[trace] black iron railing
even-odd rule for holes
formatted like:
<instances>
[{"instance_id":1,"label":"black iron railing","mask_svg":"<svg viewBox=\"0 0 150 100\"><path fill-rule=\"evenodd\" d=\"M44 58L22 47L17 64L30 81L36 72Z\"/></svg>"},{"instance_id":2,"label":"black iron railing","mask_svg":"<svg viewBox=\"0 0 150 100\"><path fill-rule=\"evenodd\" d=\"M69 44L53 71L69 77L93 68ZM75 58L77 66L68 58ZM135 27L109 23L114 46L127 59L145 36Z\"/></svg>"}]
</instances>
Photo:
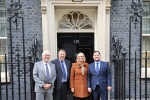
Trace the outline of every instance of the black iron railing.
<instances>
[{"instance_id":1,"label":"black iron railing","mask_svg":"<svg viewBox=\"0 0 150 100\"><path fill-rule=\"evenodd\" d=\"M3 70L3 73L5 73L5 79L3 80L5 80L2 84L2 77L0 73L0 100L22 100L22 96L23 97L26 97L23 100L27 100L26 94L27 95L28 93L29 97L27 98L32 98L29 100L35 100L35 96L34 89L35 82L33 80L33 72L34 62L36 62L38 61L37 52L38 52L37 45L37 38L36 40L35 38L34 43L29 51L29 53L28 58L30 59L25 62L25 60L22 61L22 59L19 53L16 55L16 59L13 60L13 63L12 61L8 61L7 59L7 55L5 54L4 60L5 60L4 62L0 62L0 72L2 72L1 70L3 66L4 68L5 66L5 71ZM29 78L30 78L30 86L26 86L27 84L26 79ZM11 85L12 89L12 90L11 94L8 90L8 86ZM29 66L30 67L28 71L28 68L25 68L25 66ZM29 76L25 75L29 72L30 72ZM9 83L8 80L7 82L9 76L11 77L10 78ZM16 75L17 75L17 78L13 76ZM18 85L16 90L15 86ZM14 81L14 77L16 80L18 81ZM24 84L24 87L20 86ZM2 89L2 87L4 87L5 85L6 87ZM27 92L26 91L26 90L31 90ZM14 94L19 93L16 95ZM14 71L15 68L15 73ZM8 75L9 75L8 77L7 75ZM22 77L23 76L25 77ZM23 91L25 92L22 92Z\"/></svg>"},{"instance_id":2,"label":"black iron railing","mask_svg":"<svg viewBox=\"0 0 150 100\"><path fill-rule=\"evenodd\" d=\"M147 84L150 84L150 80L149 82L150 77L148 76L147 75L149 65L148 67L148 59L150 62L150 58L147 58L147 56L145 56L145 58L137 58L136 55L137 55L135 51L135 57L133 58L124 58L124 57L117 59L113 59L114 63L114 70L115 80L114 84L115 88L115 100L124 100L129 99L129 94L130 96L131 94L130 99L141 100L145 100L150 99L149 93L148 91L150 88ZM6 100L10 100L8 97L12 96L12 94L8 93L8 87L9 83L7 78L8 78L7 74L8 70L8 65L13 65L10 69L14 68L17 69L18 76L18 80L16 83L18 86L18 95L17 95L19 99L17 100L22 100L21 97L22 95L26 95L25 94L21 92L24 88L22 88L20 83L22 83L21 78L20 76L22 75L20 70L20 65L24 64L29 65L30 69L30 86L28 86L27 90L30 90L30 95L31 99L29 100L35 100L34 85L33 76L32 69L33 71L34 62L30 60L31 61L25 62L20 62L20 57L18 53L17 56L17 62L13 63L11 62L7 62L6 55L5 56L5 62L3 63L0 63L0 67L4 64L5 66L5 78L6 82L2 83L0 82L0 89L5 86L6 88L5 93L1 93L1 90L0 93L0 97L4 97L5 95ZM146 88L142 91L142 93L146 94L141 97L140 98L140 83L143 83L141 86ZM139 67L140 65L140 60L142 60L144 65L142 68L145 68L144 73L139 70L141 67ZM132 60L133 63L130 69L134 69L129 72L129 68L128 63L129 60ZM144 77L139 76L139 74L144 74ZM129 77L132 80L133 81L129 81ZM10 78L13 78L11 77L13 73L11 73ZM12 86L13 88L15 84L12 84ZM0 100L5 100L2 98L0 98ZM144 54L147 55L147 52ZM1 67L0 70L1 72ZM25 74L27 73L22 73ZM22 70L24 70L23 68ZM132 76L130 77L128 76ZM1 77L0 80L1 81Z\"/></svg>"},{"instance_id":3,"label":"black iron railing","mask_svg":"<svg viewBox=\"0 0 150 100\"><path fill-rule=\"evenodd\" d=\"M150 72L149 71L150 67L148 62L150 61L150 58L147 57L147 50L145 53L145 58L137 58L137 54L135 50L135 57L133 58L127 58L117 59L113 59L114 63L114 70L115 80L114 84L115 88L115 100L124 100L128 99L141 100L149 100L150 98L150 93L148 91L150 88L150 86L147 85L150 84L150 76L148 76ZM129 66L129 60L133 62L132 65ZM139 67L141 66L141 62L140 64L141 61L144 67ZM141 69L144 69L144 71L141 71ZM145 88L142 88L143 87Z\"/></svg>"},{"instance_id":4,"label":"black iron railing","mask_svg":"<svg viewBox=\"0 0 150 100\"><path fill-rule=\"evenodd\" d=\"M29 88L32 90L29 92L33 93L29 96L33 99L30 100L36 100L34 99L35 95L34 97L34 92L33 88L34 86L33 82L34 84L33 78L32 71L34 64L34 62L29 62L31 61L25 62L20 62L20 56L18 53L16 59L17 59L16 62L7 62L7 58L5 53L5 62L1 63L0 64L0 72L1 72L1 68L3 64L5 67L5 71L2 73L5 73L5 78L3 82L1 82L2 81L1 77L2 79L1 73L0 75L0 100L17 100L11 96L15 95L13 93L15 92L8 93L9 90L8 87L10 84L11 82L12 84L11 84L14 92L14 90L19 94L17 96L18 100L23 100L21 99L21 95L22 95L26 95L24 97L27 95L23 93L24 94L22 94L21 90L22 91L26 89L21 87L21 83L25 82L26 81L21 81L22 79L23 74L27 74L25 73L22 74L22 71L25 69L19 69L21 68L20 65L31 65L29 66L30 68L30 84ZM7 73L9 73L8 69L10 70L14 69L18 69L17 70L15 73L17 73L17 82L16 80L14 85L14 83L12 83L11 78L12 80L12 74L13 76L14 72L9 74ZM17 88L18 86L18 91L16 91L16 89L13 88L17 85L18 85ZM4 89L6 90L3 90L2 91L2 87L3 87L5 86L7 87L3 88ZM10 80L8 79L10 76ZM30 89L25 88L28 90ZM8 68L9 66L11 68ZM5 93L3 92L5 91Z\"/></svg>"},{"instance_id":5,"label":"black iron railing","mask_svg":"<svg viewBox=\"0 0 150 100\"><path fill-rule=\"evenodd\" d=\"M127 52L126 54L125 48L122 52L122 46L120 40L115 37L114 36L112 41L114 42L113 47L114 51L113 58L111 59L114 63L114 81L115 79L114 84L115 96L115 100L124 100L128 99L141 100L149 100L150 98L150 94L148 91L150 88L150 86L147 85L150 84L150 70L147 69L150 69L150 58L147 57L148 54L147 51L143 53L142 54L143 55L145 55L145 57L141 57L141 53L141 51L138 55L136 50L134 54L132 54L132 58L130 53L130 51L127 58L126 56ZM143 69L144 69L144 71L140 70Z\"/></svg>"}]
</instances>

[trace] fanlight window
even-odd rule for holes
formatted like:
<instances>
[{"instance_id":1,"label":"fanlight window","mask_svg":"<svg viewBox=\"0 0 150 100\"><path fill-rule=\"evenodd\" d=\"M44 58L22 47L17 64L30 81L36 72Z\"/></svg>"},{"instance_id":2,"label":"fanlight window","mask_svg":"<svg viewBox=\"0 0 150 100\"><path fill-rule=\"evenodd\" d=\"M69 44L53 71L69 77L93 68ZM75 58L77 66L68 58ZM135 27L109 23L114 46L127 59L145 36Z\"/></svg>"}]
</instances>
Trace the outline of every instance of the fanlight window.
<instances>
[{"instance_id":1,"label":"fanlight window","mask_svg":"<svg viewBox=\"0 0 150 100\"><path fill-rule=\"evenodd\" d=\"M58 27L56 28L61 29L72 29L70 30L77 29L75 30L80 29L92 29L93 31L94 27L93 29L93 24L91 20L90 20L88 16L80 12L76 11L77 12L71 11L73 12L69 12L69 13L62 16L61 20L59 20L58 25Z\"/></svg>"}]
</instances>

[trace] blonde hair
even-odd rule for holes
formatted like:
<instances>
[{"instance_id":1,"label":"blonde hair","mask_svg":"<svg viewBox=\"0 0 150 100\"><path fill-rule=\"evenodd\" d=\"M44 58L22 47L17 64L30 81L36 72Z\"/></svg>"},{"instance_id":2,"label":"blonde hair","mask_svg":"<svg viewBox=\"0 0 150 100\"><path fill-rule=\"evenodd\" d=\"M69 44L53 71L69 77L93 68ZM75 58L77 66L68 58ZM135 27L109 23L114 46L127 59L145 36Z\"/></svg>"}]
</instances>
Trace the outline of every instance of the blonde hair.
<instances>
[{"instance_id":1,"label":"blonde hair","mask_svg":"<svg viewBox=\"0 0 150 100\"><path fill-rule=\"evenodd\" d=\"M78 56L80 55L84 56L84 61L85 63L86 59L85 55L81 52L77 54L77 56L76 60L78 63Z\"/></svg>"}]
</instances>

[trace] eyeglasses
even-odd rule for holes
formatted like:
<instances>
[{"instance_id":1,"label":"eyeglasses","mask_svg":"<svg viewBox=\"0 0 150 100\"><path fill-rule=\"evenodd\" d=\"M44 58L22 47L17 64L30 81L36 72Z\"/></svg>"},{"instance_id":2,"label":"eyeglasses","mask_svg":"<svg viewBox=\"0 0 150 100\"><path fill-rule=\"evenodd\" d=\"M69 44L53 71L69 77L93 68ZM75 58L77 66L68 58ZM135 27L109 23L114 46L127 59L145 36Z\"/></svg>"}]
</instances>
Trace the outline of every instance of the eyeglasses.
<instances>
[{"instance_id":1,"label":"eyeglasses","mask_svg":"<svg viewBox=\"0 0 150 100\"><path fill-rule=\"evenodd\" d=\"M80 57L85 57L83 56L77 56Z\"/></svg>"},{"instance_id":2,"label":"eyeglasses","mask_svg":"<svg viewBox=\"0 0 150 100\"><path fill-rule=\"evenodd\" d=\"M46 53L44 56L50 57L50 55L46 55Z\"/></svg>"}]
</instances>

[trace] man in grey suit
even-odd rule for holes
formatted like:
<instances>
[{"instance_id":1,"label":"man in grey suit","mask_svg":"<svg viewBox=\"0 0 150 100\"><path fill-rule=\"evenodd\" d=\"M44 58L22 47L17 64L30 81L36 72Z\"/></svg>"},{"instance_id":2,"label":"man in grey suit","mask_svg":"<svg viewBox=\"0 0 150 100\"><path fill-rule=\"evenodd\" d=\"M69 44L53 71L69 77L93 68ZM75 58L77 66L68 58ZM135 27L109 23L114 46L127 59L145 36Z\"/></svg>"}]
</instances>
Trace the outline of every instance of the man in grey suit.
<instances>
[{"instance_id":1,"label":"man in grey suit","mask_svg":"<svg viewBox=\"0 0 150 100\"><path fill-rule=\"evenodd\" d=\"M36 96L36 100L53 100L53 95L52 97L53 89L54 82L56 78L56 74L55 65L49 62L50 56L50 54L48 50L44 51L42 54L42 59L44 60L35 63L34 65L33 74L33 78L35 82L35 88Z\"/></svg>"},{"instance_id":2,"label":"man in grey suit","mask_svg":"<svg viewBox=\"0 0 150 100\"><path fill-rule=\"evenodd\" d=\"M61 49L60 49L58 53L58 56L59 58L52 61L51 61L54 65L55 63L57 76L54 86L54 92L53 97L54 95L54 100L66 100L67 98L67 90L69 89L70 75L71 65L70 61L69 61L65 59L66 55L66 54L65 50Z\"/></svg>"}]
</instances>

